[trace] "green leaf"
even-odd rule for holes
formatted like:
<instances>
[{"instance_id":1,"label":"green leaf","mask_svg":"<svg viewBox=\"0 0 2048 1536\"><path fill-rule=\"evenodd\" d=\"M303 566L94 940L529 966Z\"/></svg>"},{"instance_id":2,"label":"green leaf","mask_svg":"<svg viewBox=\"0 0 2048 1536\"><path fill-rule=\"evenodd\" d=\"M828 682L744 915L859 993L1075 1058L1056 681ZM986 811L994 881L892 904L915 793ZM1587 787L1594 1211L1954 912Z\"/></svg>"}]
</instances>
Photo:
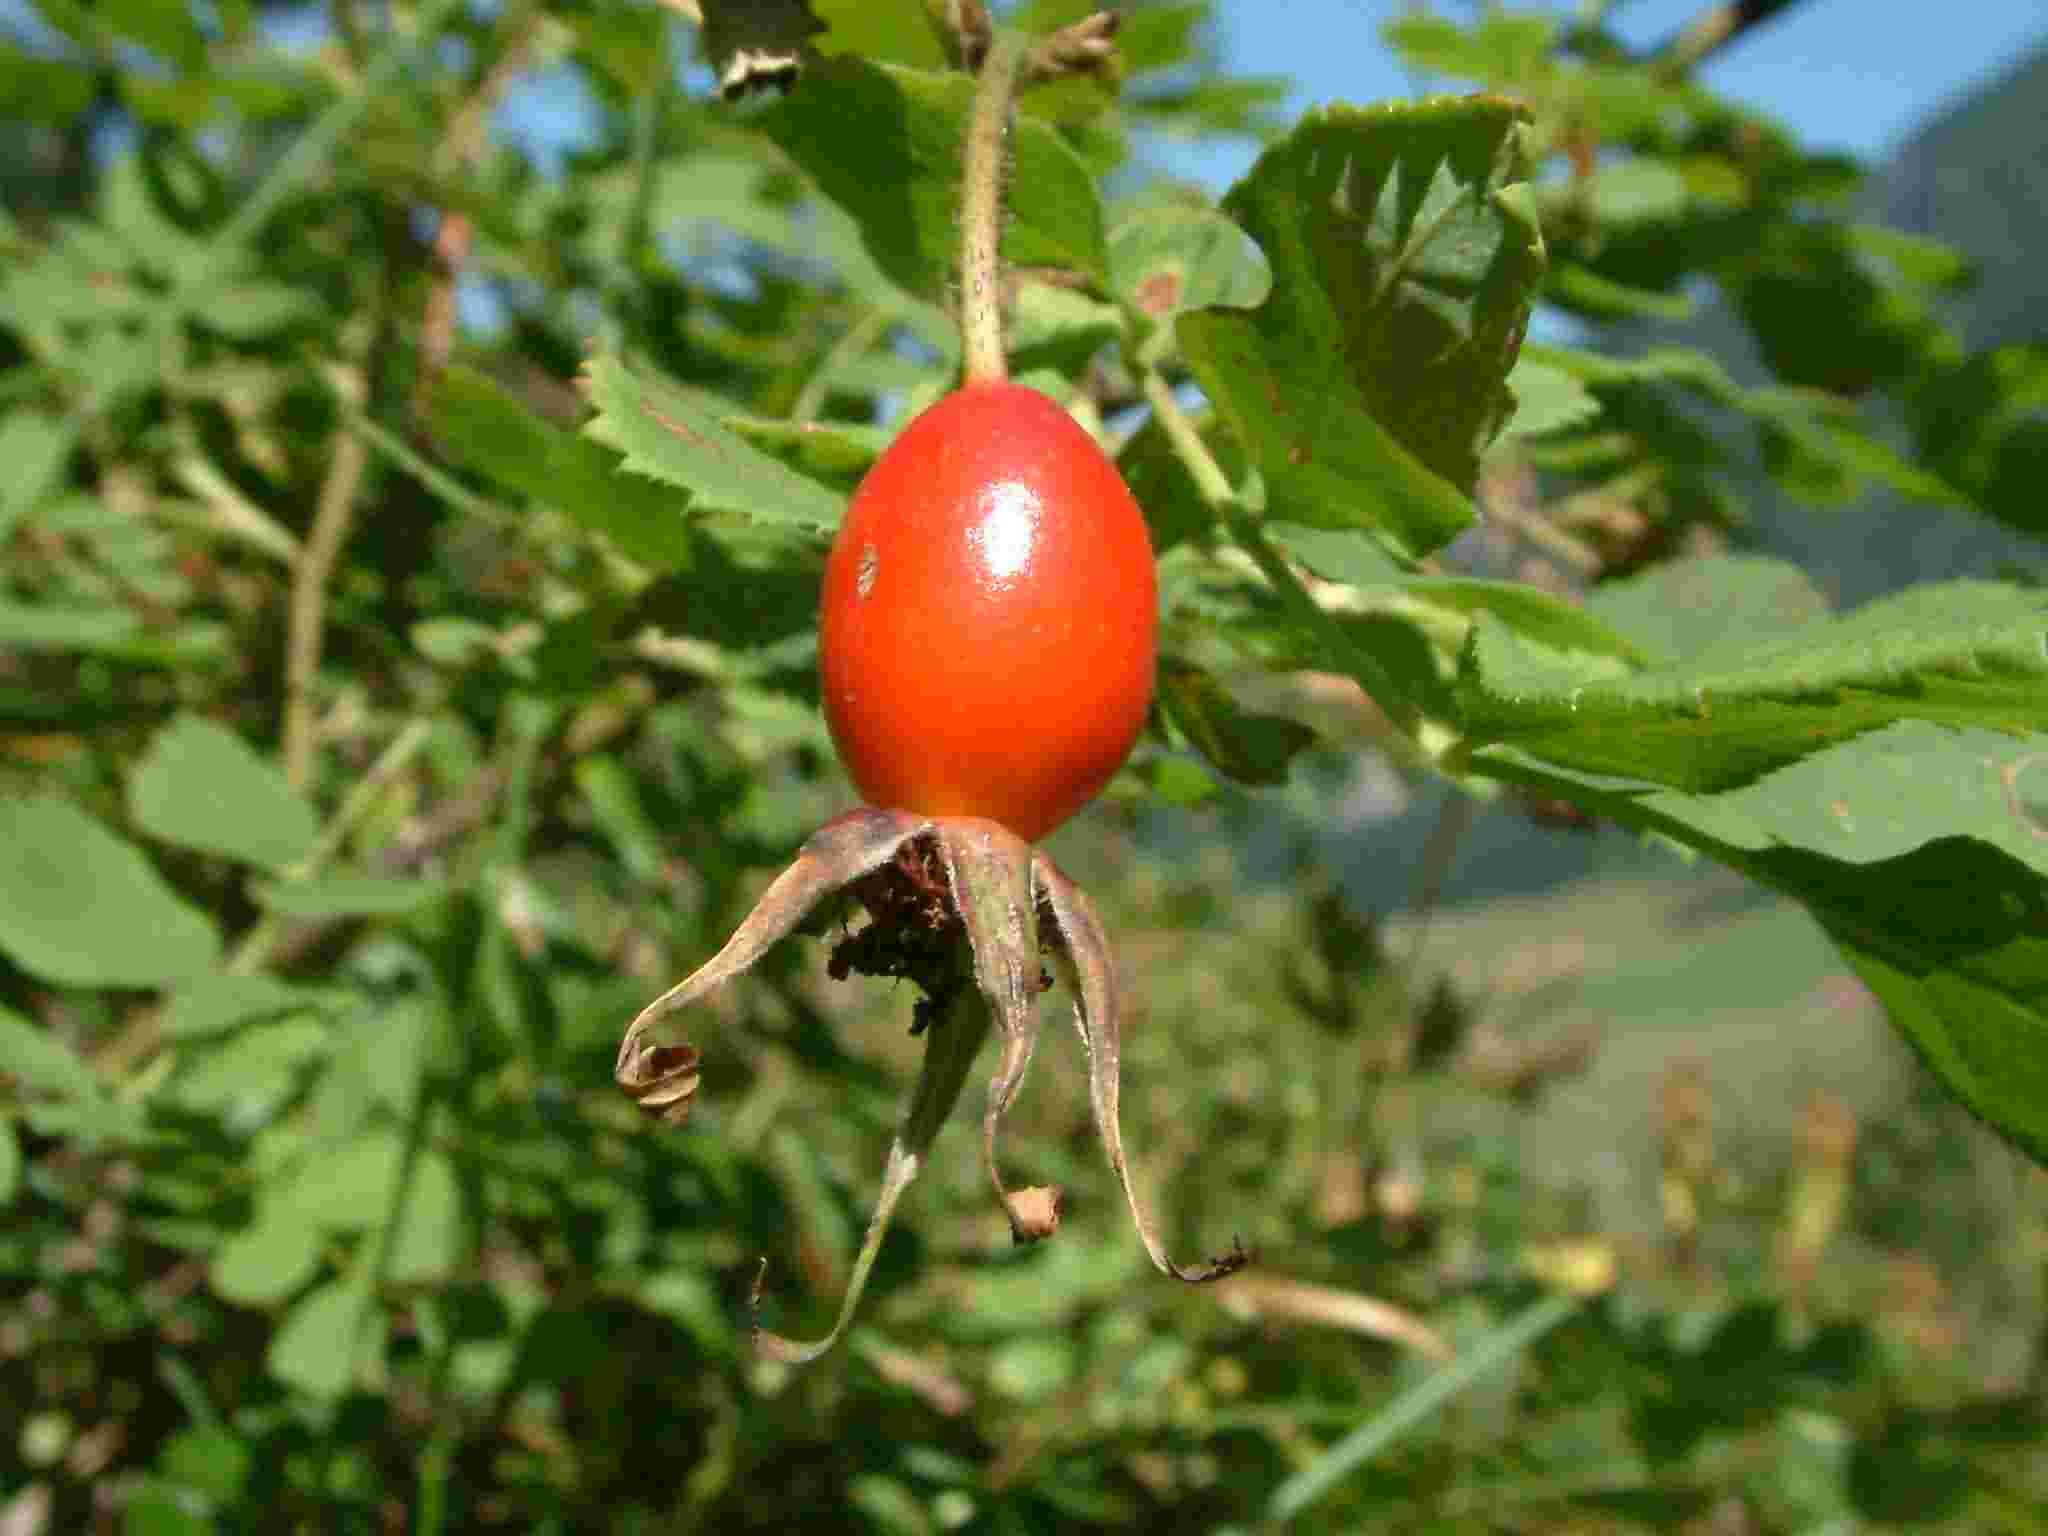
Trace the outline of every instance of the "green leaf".
<instances>
[{"instance_id":1,"label":"green leaf","mask_svg":"<svg viewBox=\"0 0 2048 1536\"><path fill-rule=\"evenodd\" d=\"M893 435L881 427L838 422L809 421L801 422L728 414L723 423L744 440L802 474L844 493L851 493Z\"/></svg>"},{"instance_id":2,"label":"green leaf","mask_svg":"<svg viewBox=\"0 0 2048 1536\"><path fill-rule=\"evenodd\" d=\"M1314 742L1314 731L1294 720L1241 710L1222 683L1206 671L1183 663L1169 661L1160 668L1160 702L1171 720L1214 768L1231 780L1250 785L1285 784L1291 759Z\"/></svg>"},{"instance_id":3,"label":"green leaf","mask_svg":"<svg viewBox=\"0 0 2048 1536\"><path fill-rule=\"evenodd\" d=\"M408 915L446 894L447 886L437 881L387 876L336 874L305 880L268 882L257 887L255 897L268 910L296 919L317 921L349 917L387 917Z\"/></svg>"},{"instance_id":4,"label":"green leaf","mask_svg":"<svg viewBox=\"0 0 2048 1536\"><path fill-rule=\"evenodd\" d=\"M1503 438L1537 436L1581 426L1599 415L1600 404L1578 379L1560 369L1529 358L1521 358L1509 375L1509 385L1516 399L1515 412L1501 432Z\"/></svg>"},{"instance_id":5,"label":"green leaf","mask_svg":"<svg viewBox=\"0 0 2048 1536\"><path fill-rule=\"evenodd\" d=\"M1235 221L1209 209L1169 205L1142 210L1122 220L1109 234L1108 251L1112 283L1119 301L1154 329L1141 360L1156 361L1172 348L1178 315L1209 307L1255 309L1267 299L1273 281L1262 252Z\"/></svg>"},{"instance_id":6,"label":"green leaf","mask_svg":"<svg viewBox=\"0 0 2048 1536\"><path fill-rule=\"evenodd\" d=\"M1404 556L1424 554L1465 527L1480 455L1513 412L1506 376L1515 360L1545 256L1521 167L1524 109L1498 98L1434 99L1368 109L1332 108L1310 116L1259 161L1223 204L1265 251L1273 271L1273 294L1252 314L1210 309L1180 319L1180 341L1202 386L1241 438L1265 483L1269 516L1316 526L1374 526Z\"/></svg>"},{"instance_id":7,"label":"green leaf","mask_svg":"<svg viewBox=\"0 0 2048 1536\"><path fill-rule=\"evenodd\" d=\"M1410 577L1360 535L1340 531L1277 527L1273 539L1321 578L1358 587L1341 611L1380 614L1410 622L1435 643L1448 646L1453 655L1465 645L1472 619L1485 613L1526 639L1553 651L1580 653L1587 657L1636 664L1646 659L1626 625L1617 625L1597 611L1526 584L1468 578Z\"/></svg>"},{"instance_id":8,"label":"green leaf","mask_svg":"<svg viewBox=\"0 0 2048 1536\"><path fill-rule=\"evenodd\" d=\"M1685 212L1690 196L1684 172L1671 163L1647 156L1632 156L1600 167L1582 187L1589 211L1599 225L1622 226L1634 223L1673 221Z\"/></svg>"},{"instance_id":9,"label":"green leaf","mask_svg":"<svg viewBox=\"0 0 2048 1536\"><path fill-rule=\"evenodd\" d=\"M221 949L211 922L171 891L140 851L69 802L47 795L0 800L0 913L0 945L25 971L54 984L93 987L148 987L196 976L213 968Z\"/></svg>"},{"instance_id":10,"label":"green leaf","mask_svg":"<svg viewBox=\"0 0 2048 1536\"><path fill-rule=\"evenodd\" d=\"M616 357L600 354L587 367L589 395L598 412L588 434L624 455L623 469L689 490L691 512L733 512L760 523L787 524L823 533L837 527L845 499L758 450L724 424L725 407L718 401L664 380L635 373Z\"/></svg>"},{"instance_id":11,"label":"green leaf","mask_svg":"<svg viewBox=\"0 0 2048 1536\"><path fill-rule=\"evenodd\" d=\"M100 0L96 15L115 32L157 53L163 60L190 74L206 69L206 43L186 4L166 4L163 0Z\"/></svg>"},{"instance_id":12,"label":"green leaf","mask_svg":"<svg viewBox=\"0 0 2048 1536\"><path fill-rule=\"evenodd\" d=\"M1008 316L1007 340L1013 377L1060 399L1071 392L1071 382L1104 347L1123 336L1122 314L1116 307L1057 286L1038 282L1022 282ZM1033 372L1052 372L1054 380L1032 380Z\"/></svg>"},{"instance_id":13,"label":"green leaf","mask_svg":"<svg viewBox=\"0 0 2048 1536\"><path fill-rule=\"evenodd\" d=\"M445 1279L462 1261L465 1246L460 1187L453 1164L444 1153L427 1148L415 1162L396 1231L392 1234L386 1276L397 1285Z\"/></svg>"},{"instance_id":14,"label":"green leaf","mask_svg":"<svg viewBox=\"0 0 2048 1536\"><path fill-rule=\"evenodd\" d=\"M237 341L254 341L291 326L318 320L328 312L313 291L271 281L248 281L231 284L206 295L193 307L192 318L209 329Z\"/></svg>"},{"instance_id":15,"label":"green leaf","mask_svg":"<svg viewBox=\"0 0 2048 1536\"><path fill-rule=\"evenodd\" d=\"M0 644L13 649L121 654L143 629L139 616L128 608L110 605L89 607L70 603L25 605L0 600Z\"/></svg>"},{"instance_id":16,"label":"green leaf","mask_svg":"<svg viewBox=\"0 0 2048 1536\"><path fill-rule=\"evenodd\" d=\"M1681 323L1691 318L1695 309L1692 300L1684 294L1634 287L1614 280L1576 263L1561 263L1549 270L1543 296L1564 308L1601 319L1647 319Z\"/></svg>"},{"instance_id":17,"label":"green leaf","mask_svg":"<svg viewBox=\"0 0 2048 1536\"><path fill-rule=\"evenodd\" d=\"M1653 658L1666 662L1737 653L1767 637L1793 631L1826 617L1828 604L1806 573L1789 563L1758 556L1718 554L1657 565L1637 576L1600 586L1589 596L1586 608L1638 643Z\"/></svg>"},{"instance_id":18,"label":"green leaf","mask_svg":"<svg viewBox=\"0 0 2048 1536\"><path fill-rule=\"evenodd\" d=\"M317 1224L330 1230L359 1230L383 1226L389 1214L393 1187L404 1161L405 1144L401 1133L388 1126L375 1126L337 1148L326 1151L302 1167L278 1196L308 1213Z\"/></svg>"},{"instance_id":19,"label":"green leaf","mask_svg":"<svg viewBox=\"0 0 2048 1536\"><path fill-rule=\"evenodd\" d=\"M337 1398L345 1393L354 1381L359 1358L382 1350L382 1330L365 1327L374 1308L366 1287L351 1277L327 1282L299 1300L271 1341L265 1363L271 1375L288 1387L316 1398ZM380 1325L384 1320L380 1311L375 1318Z\"/></svg>"},{"instance_id":20,"label":"green leaf","mask_svg":"<svg viewBox=\"0 0 2048 1536\"><path fill-rule=\"evenodd\" d=\"M321 1080L313 1114L323 1134L341 1142L352 1139L380 1106L402 1121L412 1115L422 1083L422 1068L435 1051L445 1019L440 1009L423 996L409 996L386 1006L356 1015L336 1036L331 1064Z\"/></svg>"},{"instance_id":21,"label":"green leaf","mask_svg":"<svg viewBox=\"0 0 2048 1536\"><path fill-rule=\"evenodd\" d=\"M240 1496L253 1469L253 1455L248 1444L226 1429L203 1427L182 1431L166 1443L156 1462L164 1477L201 1494L218 1504L225 1504Z\"/></svg>"},{"instance_id":22,"label":"green leaf","mask_svg":"<svg viewBox=\"0 0 2048 1536\"><path fill-rule=\"evenodd\" d=\"M91 104L95 88L92 73L81 64L32 56L11 39L0 43L0 96L18 118L58 127L84 115Z\"/></svg>"},{"instance_id":23,"label":"green leaf","mask_svg":"<svg viewBox=\"0 0 2048 1536\"><path fill-rule=\"evenodd\" d=\"M14 1079L23 1119L41 1135L75 1138L89 1146L106 1141L134 1141L145 1135L138 1113L108 1097L92 1067L48 1031L0 1007L0 1076Z\"/></svg>"},{"instance_id":24,"label":"green leaf","mask_svg":"<svg viewBox=\"0 0 2048 1536\"><path fill-rule=\"evenodd\" d=\"M251 1026L226 1037L204 1037L203 1046L182 1059L170 1090L171 1097L184 1108L201 1114L216 1114L242 1125L262 1123L295 1094L307 1069L327 1052L331 1034L326 1024L299 1016Z\"/></svg>"},{"instance_id":25,"label":"green leaf","mask_svg":"<svg viewBox=\"0 0 2048 1536\"><path fill-rule=\"evenodd\" d=\"M1909 399L1920 453L1944 481L1964 489L1989 515L2036 537L2048 534L2048 501L2041 489L2048 481L2048 343L2005 346L1972 356L1960 365L1922 383Z\"/></svg>"},{"instance_id":26,"label":"green leaf","mask_svg":"<svg viewBox=\"0 0 2048 1536\"><path fill-rule=\"evenodd\" d=\"M192 1039L219 1034L240 1025L277 1018L287 1014L305 1012L318 1006L329 996L313 988L294 985L260 974L241 975L222 971L199 977L175 990L163 1019L164 1034L174 1039Z\"/></svg>"},{"instance_id":27,"label":"green leaf","mask_svg":"<svg viewBox=\"0 0 2048 1536\"><path fill-rule=\"evenodd\" d=\"M1764 867L1777 884L1802 896L1926 1063L1966 1105L2044 1164L2048 1162L2048 880L1975 842L1948 838L1883 864L1848 866L1810 856L1780 855Z\"/></svg>"},{"instance_id":28,"label":"green leaf","mask_svg":"<svg viewBox=\"0 0 2048 1536\"><path fill-rule=\"evenodd\" d=\"M267 1306L296 1293L318 1270L324 1237L307 1212L275 1202L262 1207L254 1224L227 1240L209 1266L209 1282L216 1293L228 1302L246 1306Z\"/></svg>"},{"instance_id":29,"label":"green leaf","mask_svg":"<svg viewBox=\"0 0 2048 1536\"><path fill-rule=\"evenodd\" d=\"M927 21L922 0L811 0L812 10L828 29L817 45L826 52L855 54L869 58L929 68L943 68L946 59L931 22Z\"/></svg>"},{"instance_id":30,"label":"green leaf","mask_svg":"<svg viewBox=\"0 0 2048 1536\"><path fill-rule=\"evenodd\" d=\"M1915 588L1859 610L1629 676L1541 649L1491 619L1477 624L1458 690L1468 731L1477 742L1507 742L1552 764L1598 774L1624 775L1701 793L1731 788L1818 750L1898 721L1919 720L2019 734L2048 730L2048 595L1991 583L1959 582Z\"/></svg>"},{"instance_id":31,"label":"green leaf","mask_svg":"<svg viewBox=\"0 0 2048 1536\"><path fill-rule=\"evenodd\" d=\"M882 270L903 289L931 300L943 299L955 277L962 147L975 83L965 75L931 73L844 56L824 60L806 72L802 87L754 121L812 176L821 191L856 219L867 247ZM1052 127L1028 114L1018 115L1008 145L1010 168L1001 256L1012 264L1060 267L1107 284L1108 259L1099 202L1088 168Z\"/></svg>"},{"instance_id":32,"label":"green leaf","mask_svg":"<svg viewBox=\"0 0 2048 1536\"><path fill-rule=\"evenodd\" d=\"M17 522L28 511L41 489L52 484L74 445L74 438L54 417L38 411L17 409L0 418L0 463L10 467L6 476L0 479L0 544L7 540ZM4 629L0 626L0 639L16 644Z\"/></svg>"},{"instance_id":33,"label":"green leaf","mask_svg":"<svg viewBox=\"0 0 2048 1536\"><path fill-rule=\"evenodd\" d=\"M448 369L436 384L433 400L433 430L451 457L500 484L562 511L582 528L608 538L625 556L658 572L673 569L690 558L685 504L670 493L620 473L617 460L596 443L542 419L490 378L472 369L459 366Z\"/></svg>"},{"instance_id":34,"label":"green leaf","mask_svg":"<svg viewBox=\"0 0 2048 1536\"><path fill-rule=\"evenodd\" d=\"M241 737L211 721L183 714L157 734L129 781L129 810L139 827L164 841L272 869L284 868L309 854L318 837L318 820L312 808L289 786L278 766L254 752Z\"/></svg>"},{"instance_id":35,"label":"green leaf","mask_svg":"<svg viewBox=\"0 0 2048 1536\"><path fill-rule=\"evenodd\" d=\"M11 1117L0 1118L0 1210L12 1204L19 1190L21 1179L23 1160L15 1124Z\"/></svg>"}]
</instances>

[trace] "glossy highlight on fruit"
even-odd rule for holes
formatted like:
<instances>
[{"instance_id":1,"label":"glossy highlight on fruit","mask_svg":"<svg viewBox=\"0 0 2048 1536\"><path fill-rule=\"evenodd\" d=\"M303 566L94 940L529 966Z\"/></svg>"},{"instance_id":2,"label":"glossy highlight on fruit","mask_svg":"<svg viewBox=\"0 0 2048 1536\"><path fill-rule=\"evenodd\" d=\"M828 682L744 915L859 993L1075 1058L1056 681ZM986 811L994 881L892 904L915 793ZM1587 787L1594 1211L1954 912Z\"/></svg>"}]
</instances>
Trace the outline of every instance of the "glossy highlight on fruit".
<instances>
[{"instance_id":1,"label":"glossy highlight on fruit","mask_svg":"<svg viewBox=\"0 0 2048 1536\"><path fill-rule=\"evenodd\" d=\"M1157 602L1152 550L1142 514L1116 470L1081 427L1047 396L1012 383L969 383L913 420L874 465L854 497L827 564L821 613L820 668L825 712L839 754L868 804L930 816L983 816L1034 842L1064 822L1096 795L1126 758L1142 726L1154 689Z\"/></svg>"}]
</instances>

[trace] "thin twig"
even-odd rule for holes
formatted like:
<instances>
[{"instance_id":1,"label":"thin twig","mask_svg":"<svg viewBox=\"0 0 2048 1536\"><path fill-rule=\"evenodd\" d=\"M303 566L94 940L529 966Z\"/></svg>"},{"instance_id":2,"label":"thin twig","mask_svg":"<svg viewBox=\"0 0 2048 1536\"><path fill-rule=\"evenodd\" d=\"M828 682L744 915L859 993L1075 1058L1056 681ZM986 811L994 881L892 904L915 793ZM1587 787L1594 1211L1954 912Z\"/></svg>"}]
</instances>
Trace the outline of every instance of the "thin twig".
<instances>
[{"instance_id":1,"label":"thin twig","mask_svg":"<svg viewBox=\"0 0 2048 1536\"><path fill-rule=\"evenodd\" d=\"M1220 509L1233 499L1234 491L1228 478L1201 437L1199 431L1175 397L1166 381L1156 370L1148 369L1143 377L1143 392L1169 442L1193 478L1204 502L1213 509Z\"/></svg>"},{"instance_id":2,"label":"thin twig","mask_svg":"<svg viewBox=\"0 0 2048 1536\"><path fill-rule=\"evenodd\" d=\"M846 364L865 353L883 337L897 318L896 310L885 307L875 309L858 318L831 347L818 366L807 379L789 413L789 420L800 423L813 420L827 400L833 380Z\"/></svg>"},{"instance_id":3,"label":"thin twig","mask_svg":"<svg viewBox=\"0 0 2048 1536\"><path fill-rule=\"evenodd\" d=\"M295 566L289 607L284 738L284 765L287 782L296 790L304 790L310 778L315 753L317 712L314 691L324 640L325 606L329 583L351 528L355 504L368 461L368 449L361 435L344 429L337 434L328 473L319 492L313 524Z\"/></svg>"},{"instance_id":4,"label":"thin twig","mask_svg":"<svg viewBox=\"0 0 2048 1536\"><path fill-rule=\"evenodd\" d=\"M1726 47L1753 28L1772 19L1799 0L1722 0L1705 8L1653 52L1652 61L1657 72L1673 80L1687 76L1712 55Z\"/></svg>"}]
</instances>

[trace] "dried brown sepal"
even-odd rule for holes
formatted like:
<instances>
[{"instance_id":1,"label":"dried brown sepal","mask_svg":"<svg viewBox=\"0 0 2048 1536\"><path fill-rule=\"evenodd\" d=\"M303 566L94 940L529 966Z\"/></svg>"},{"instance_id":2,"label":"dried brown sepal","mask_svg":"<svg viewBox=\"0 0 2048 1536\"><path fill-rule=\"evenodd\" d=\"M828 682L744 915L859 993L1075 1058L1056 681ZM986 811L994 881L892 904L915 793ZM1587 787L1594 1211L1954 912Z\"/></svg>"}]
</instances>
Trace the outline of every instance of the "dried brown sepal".
<instances>
[{"instance_id":1,"label":"dried brown sepal","mask_svg":"<svg viewBox=\"0 0 2048 1536\"><path fill-rule=\"evenodd\" d=\"M806 842L791 866L779 875L720 952L681 983L648 1005L630 1024L621 1045L614 1073L619 1086L651 1113L673 1124L683 1121L696 1085L698 1053L685 1042L659 1039L654 1028L669 1015L703 1000L752 966L770 948L794 929L822 899L890 861L906 842L931 828L929 820L911 814L861 808L830 821Z\"/></svg>"},{"instance_id":2,"label":"dried brown sepal","mask_svg":"<svg viewBox=\"0 0 2048 1536\"><path fill-rule=\"evenodd\" d=\"M989 1013L977 989L960 987L927 1032L926 1051L908 1109L890 1148L881 1189L834 1323L827 1334L813 1341L795 1340L760 1328L758 1317L762 1278L758 1274L752 1299L755 1350L765 1357L793 1364L807 1363L830 1350L844 1333L861 1298L898 1202L922 1169L928 1150L959 1096L972 1063L989 1029Z\"/></svg>"},{"instance_id":3,"label":"dried brown sepal","mask_svg":"<svg viewBox=\"0 0 2048 1536\"><path fill-rule=\"evenodd\" d=\"M992 1015L1001 1048L997 1066L989 1083L983 1129L983 1157L991 1182L1005 1208L1014 1239L1022 1244L1048 1236L1056 1225L1057 1191L1052 1198L1053 1216L1048 1222L1041 1202L1020 1204L1021 1196L1010 1191L1000 1171L996 1144L1001 1122L1020 1088L1038 1042L1038 997L1042 990L1038 924L1033 883L1034 851L1025 842L994 821L958 818L940 822L937 840L972 953L976 984Z\"/></svg>"},{"instance_id":4,"label":"dried brown sepal","mask_svg":"<svg viewBox=\"0 0 2048 1536\"><path fill-rule=\"evenodd\" d=\"M1120 1137L1120 1034L1118 994L1111 951L1091 899L1041 853L1034 857L1032 878L1040 903L1041 942L1050 950L1073 995L1075 1020L1088 1060L1091 1102L1099 1136L1149 1256L1160 1271L1188 1283L1208 1283L1242 1269L1250 1260L1240 1243L1230 1253L1190 1267L1171 1260L1133 1187Z\"/></svg>"},{"instance_id":5,"label":"dried brown sepal","mask_svg":"<svg viewBox=\"0 0 2048 1536\"><path fill-rule=\"evenodd\" d=\"M630 1079L622 1065L618 1077L619 1084L638 1104L641 1110L669 1125L681 1125L686 1120L700 1082L698 1050L689 1044L650 1045L637 1056Z\"/></svg>"},{"instance_id":6,"label":"dried brown sepal","mask_svg":"<svg viewBox=\"0 0 2048 1536\"><path fill-rule=\"evenodd\" d=\"M1021 1243L1037 1241L1052 1235L1058 1230L1065 1203L1065 1193L1061 1186L1031 1186L1010 1192L1004 1198L1015 1240Z\"/></svg>"}]
</instances>

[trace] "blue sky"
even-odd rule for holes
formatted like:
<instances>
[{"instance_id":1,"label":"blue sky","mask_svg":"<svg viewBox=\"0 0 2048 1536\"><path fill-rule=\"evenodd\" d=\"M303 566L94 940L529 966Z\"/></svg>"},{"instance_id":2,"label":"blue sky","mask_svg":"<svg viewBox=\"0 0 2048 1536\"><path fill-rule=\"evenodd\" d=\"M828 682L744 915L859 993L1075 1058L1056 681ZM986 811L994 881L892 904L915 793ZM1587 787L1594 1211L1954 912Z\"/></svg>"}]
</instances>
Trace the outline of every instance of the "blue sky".
<instances>
[{"instance_id":1,"label":"blue sky","mask_svg":"<svg viewBox=\"0 0 2048 1536\"><path fill-rule=\"evenodd\" d=\"M1774 21L1755 29L1710 62L1702 81L1723 95L1765 109L1812 147L1839 149L1877 160L1906 140L1918 126L1975 87L1998 77L2034 47L2048 46L2048 5L2034 0L1805 0ZM1291 75L1300 83L1293 104L1297 109L1335 101L1370 101L1413 92L1378 36L1383 22L1408 10L1407 0L1225 0L1219 8L1225 63L1234 73ZM1613 8L1612 22L1627 40L1645 48L1681 28L1708 0L1625 0ZM1251 158L1240 148L1199 167L1203 180L1230 180Z\"/></svg>"}]
</instances>

